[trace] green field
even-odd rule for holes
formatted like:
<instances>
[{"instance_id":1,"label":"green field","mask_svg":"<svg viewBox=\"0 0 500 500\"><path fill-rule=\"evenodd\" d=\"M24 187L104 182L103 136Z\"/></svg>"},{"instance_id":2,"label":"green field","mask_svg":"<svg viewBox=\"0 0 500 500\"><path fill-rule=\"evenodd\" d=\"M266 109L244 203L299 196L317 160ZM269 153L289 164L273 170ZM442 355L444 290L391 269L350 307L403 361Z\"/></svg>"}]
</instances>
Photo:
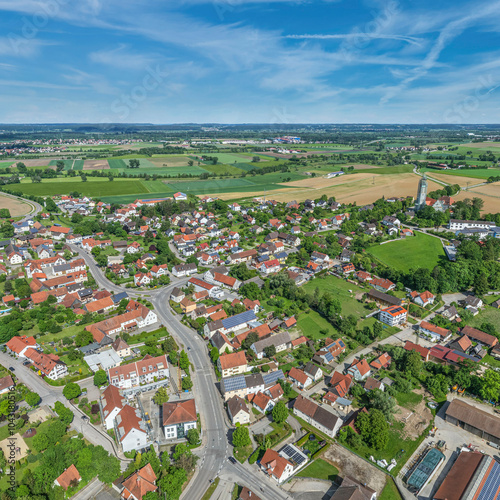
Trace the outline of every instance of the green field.
<instances>
[{"instance_id":1,"label":"green field","mask_svg":"<svg viewBox=\"0 0 500 500\"><path fill-rule=\"evenodd\" d=\"M367 251L383 263L396 269L402 271L407 272L413 269L424 267L432 270L438 263L441 257L446 257L441 241L435 237L421 233L415 231L415 236L380 245L371 246Z\"/></svg>"},{"instance_id":2,"label":"green field","mask_svg":"<svg viewBox=\"0 0 500 500\"><path fill-rule=\"evenodd\" d=\"M227 164L219 164L215 165L208 163L203 164L203 168L208 171L217 175L231 175L238 176L243 174L244 172L243 170L235 166Z\"/></svg>"},{"instance_id":3,"label":"green field","mask_svg":"<svg viewBox=\"0 0 500 500\"><path fill-rule=\"evenodd\" d=\"M500 310L492 307L486 307L485 309L480 311L480 313L471 320L469 324L476 328L480 328L482 323L486 322L494 325L497 332L500 331Z\"/></svg>"},{"instance_id":4,"label":"green field","mask_svg":"<svg viewBox=\"0 0 500 500\"><path fill-rule=\"evenodd\" d=\"M492 176L500 176L500 168L471 169L467 169L445 170L441 171L434 169L424 168L420 170L423 172L428 172L429 174L436 173L454 176L467 177L481 179L487 179ZM451 178L449 182L452 182Z\"/></svg>"},{"instance_id":5,"label":"green field","mask_svg":"<svg viewBox=\"0 0 500 500\"><path fill-rule=\"evenodd\" d=\"M54 180L44 180L40 183L24 182L20 184L12 185L12 191L21 191L22 193L40 196L50 196L66 194L72 191L77 191L83 195L95 197L131 194L143 194L151 192L146 187L141 180L129 179L116 179L112 182L98 178L93 178L89 177L86 183L72 178L65 178Z\"/></svg>"},{"instance_id":6,"label":"green field","mask_svg":"<svg viewBox=\"0 0 500 500\"><path fill-rule=\"evenodd\" d=\"M108 159L108 162L110 169L126 169L127 165L123 159L119 158L111 158L113 159Z\"/></svg>"},{"instance_id":7,"label":"green field","mask_svg":"<svg viewBox=\"0 0 500 500\"><path fill-rule=\"evenodd\" d=\"M334 327L323 317L317 312L311 310L307 313L301 313L297 321L297 324L305 337L315 340L333 336L338 337L338 333ZM327 330L328 332L326 336L321 334L319 330Z\"/></svg>"},{"instance_id":8,"label":"green field","mask_svg":"<svg viewBox=\"0 0 500 500\"><path fill-rule=\"evenodd\" d=\"M16 162L12 161L7 161L5 162L0 162L0 168L6 168L10 166Z\"/></svg>"},{"instance_id":9,"label":"green field","mask_svg":"<svg viewBox=\"0 0 500 500\"><path fill-rule=\"evenodd\" d=\"M305 284L303 287L308 293L314 293L316 288L319 288L320 293L329 292L333 297L339 299L342 305L342 315L344 316L352 314L358 317L362 317L369 313L369 310L365 309L365 305L357 301L354 295L366 293L366 290L351 283L333 276L328 276L324 278L319 277L312 280ZM352 293L348 292L352 289Z\"/></svg>"},{"instance_id":10,"label":"green field","mask_svg":"<svg viewBox=\"0 0 500 500\"><path fill-rule=\"evenodd\" d=\"M335 481L339 472L337 468L332 465L324 460L319 458L297 473L297 477L305 477L312 478L329 481Z\"/></svg>"}]
</instances>

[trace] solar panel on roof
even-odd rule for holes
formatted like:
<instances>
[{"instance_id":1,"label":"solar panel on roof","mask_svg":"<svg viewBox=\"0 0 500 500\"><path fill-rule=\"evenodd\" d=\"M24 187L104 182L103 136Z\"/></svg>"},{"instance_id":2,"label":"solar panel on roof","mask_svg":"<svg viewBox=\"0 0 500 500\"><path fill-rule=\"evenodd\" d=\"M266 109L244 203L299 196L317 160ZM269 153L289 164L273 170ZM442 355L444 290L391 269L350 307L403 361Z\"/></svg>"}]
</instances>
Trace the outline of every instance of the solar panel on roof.
<instances>
[{"instance_id":1,"label":"solar panel on roof","mask_svg":"<svg viewBox=\"0 0 500 500\"><path fill-rule=\"evenodd\" d=\"M245 377L243 376L236 376L238 377L233 377L225 379L223 379L224 390L227 392L246 388L246 384Z\"/></svg>"},{"instance_id":2,"label":"solar panel on roof","mask_svg":"<svg viewBox=\"0 0 500 500\"><path fill-rule=\"evenodd\" d=\"M500 465L495 461L492 468L481 490L477 500L493 500L497 499L496 494L500 486Z\"/></svg>"},{"instance_id":3,"label":"solar panel on roof","mask_svg":"<svg viewBox=\"0 0 500 500\"><path fill-rule=\"evenodd\" d=\"M277 371L265 373L263 374L262 375L264 382L265 385L273 384L277 382L280 379L286 379L282 370L277 370Z\"/></svg>"},{"instance_id":4,"label":"solar panel on roof","mask_svg":"<svg viewBox=\"0 0 500 500\"><path fill-rule=\"evenodd\" d=\"M340 339L339 344L341 347L345 347L345 345L343 341L341 340Z\"/></svg>"},{"instance_id":5,"label":"solar panel on roof","mask_svg":"<svg viewBox=\"0 0 500 500\"><path fill-rule=\"evenodd\" d=\"M333 361L333 359L334 359L332 354L328 351L325 354L325 359L329 362Z\"/></svg>"}]
</instances>

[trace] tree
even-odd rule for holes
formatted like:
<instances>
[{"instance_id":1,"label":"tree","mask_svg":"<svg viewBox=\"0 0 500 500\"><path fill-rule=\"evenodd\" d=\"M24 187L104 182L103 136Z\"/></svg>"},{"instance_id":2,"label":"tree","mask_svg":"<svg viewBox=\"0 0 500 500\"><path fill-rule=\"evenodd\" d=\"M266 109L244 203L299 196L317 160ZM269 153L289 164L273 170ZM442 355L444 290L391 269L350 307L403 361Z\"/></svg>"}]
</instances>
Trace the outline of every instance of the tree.
<instances>
[{"instance_id":1,"label":"tree","mask_svg":"<svg viewBox=\"0 0 500 500\"><path fill-rule=\"evenodd\" d=\"M45 433L40 432L36 434L33 438L32 445L35 450L35 451L40 452L46 449L49 445L49 439Z\"/></svg>"},{"instance_id":2,"label":"tree","mask_svg":"<svg viewBox=\"0 0 500 500\"><path fill-rule=\"evenodd\" d=\"M358 398L362 397L365 393L364 389L361 386L357 385L353 385L350 390L350 391L353 396L353 397Z\"/></svg>"},{"instance_id":3,"label":"tree","mask_svg":"<svg viewBox=\"0 0 500 500\"><path fill-rule=\"evenodd\" d=\"M107 376L106 371L101 369L95 372L93 381L95 386L99 387L107 383Z\"/></svg>"},{"instance_id":4,"label":"tree","mask_svg":"<svg viewBox=\"0 0 500 500\"><path fill-rule=\"evenodd\" d=\"M158 389L153 398L153 400L157 405L161 405L164 403L168 402L169 398L168 391L166 387L163 386Z\"/></svg>"},{"instance_id":5,"label":"tree","mask_svg":"<svg viewBox=\"0 0 500 500\"><path fill-rule=\"evenodd\" d=\"M182 379L182 383L181 384L182 390L189 390L193 387L193 383L190 377L188 376L187 376Z\"/></svg>"},{"instance_id":6,"label":"tree","mask_svg":"<svg viewBox=\"0 0 500 500\"><path fill-rule=\"evenodd\" d=\"M60 401L56 401L55 405L54 403L54 408L60 419L64 424L68 425L73 421L74 415L72 411L61 403Z\"/></svg>"},{"instance_id":7,"label":"tree","mask_svg":"<svg viewBox=\"0 0 500 500\"><path fill-rule=\"evenodd\" d=\"M293 390L292 384L283 379L279 379L278 382L280 385L283 391L284 396L289 398Z\"/></svg>"},{"instance_id":8,"label":"tree","mask_svg":"<svg viewBox=\"0 0 500 500\"><path fill-rule=\"evenodd\" d=\"M193 428L188 430L187 435L187 439L190 445L195 445L199 443L200 438L198 430L195 428Z\"/></svg>"},{"instance_id":9,"label":"tree","mask_svg":"<svg viewBox=\"0 0 500 500\"><path fill-rule=\"evenodd\" d=\"M210 354L210 356L213 363L215 364L219 358L220 356L219 351L215 346L211 349Z\"/></svg>"},{"instance_id":10,"label":"tree","mask_svg":"<svg viewBox=\"0 0 500 500\"><path fill-rule=\"evenodd\" d=\"M442 373L437 375L428 377L426 381L427 389L432 393L434 397L440 398L445 396L448 390L449 382L447 378Z\"/></svg>"},{"instance_id":11,"label":"tree","mask_svg":"<svg viewBox=\"0 0 500 500\"><path fill-rule=\"evenodd\" d=\"M280 401L273 407L272 412L273 421L278 424L282 424L283 423L287 420L288 416L288 410L285 403L282 401Z\"/></svg>"},{"instance_id":12,"label":"tree","mask_svg":"<svg viewBox=\"0 0 500 500\"><path fill-rule=\"evenodd\" d=\"M189 359L186 352L183 350L182 350L179 357L179 367L183 370L187 372L189 371L190 365Z\"/></svg>"},{"instance_id":13,"label":"tree","mask_svg":"<svg viewBox=\"0 0 500 500\"><path fill-rule=\"evenodd\" d=\"M241 448L250 445L251 441L248 428L246 427L237 427L234 431L232 437L233 446L237 448Z\"/></svg>"},{"instance_id":14,"label":"tree","mask_svg":"<svg viewBox=\"0 0 500 500\"><path fill-rule=\"evenodd\" d=\"M500 373L489 369L484 373L482 381L483 381L480 393L481 397L489 401L498 401L500 392Z\"/></svg>"},{"instance_id":15,"label":"tree","mask_svg":"<svg viewBox=\"0 0 500 500\"><path fill-rule=\"evenodd\" d=\"M77 397L82 393L81 389L79 385L73 382L67 383L63 390L63 395L69 400L73 399Z\"/></svg>"},{"instance_id":16,"label":"tree","mask_svg":"<svg viewBox=\"0 0 500 500\"><path fill-rule=\"evenodd\" d=\"M276 348L274 345L270 345L264 348L264 353L267 358L269 358L273 357L276 353Z\"/></svg>"},{"instance_id":17,"label":"tree","mask_svg":"<svg viewBox=\"0 0 500 500\"><path fill-rule=\"evenodd\" d=\"M93 338L92 333L89 332L85 330L76 335L75 339L75 343L77 347L82 347L87 345L93 342Z\"/></svg>"},{"instance_id":18,"label":"tree","mask_svg":"<svg viewBox=\"0 0 500 500\"><path fill-rule=\"evenodd\" d=\"M87 176L84 174L82 174L81 177L81 181L83 182L87 182Z\"/></svg>"},{"instance_id":19,"label":"tree","mask_svg":"<svg viewBox=\"0 0 500 500\"><path fill-rule=\"evenodd\" d=\"M485 294L488 290L489 288L488 277L485 272L480 272L482 273L477 274L474 280L474 291L476 295L481 296Z\"/></svg>"},{"instance_id":20,"label":"tree","mask_svg":"<svg viewBox=\"0 0 500 500\"><path fill-rule=\"evenodd\" d=\"M58 160L56 164L56 166L57 172L61 172L65 168L65 164L64 161L60 160Z\"/></svg>"},{"instance_id":21,"label":"tree","mask_svg":"<svg viewBox=\"0 0 500 500\"><path fill-rule=\"evenodd\" d=\"M138 159L130 159L129 162L128 168L139 168L140 166L140 160Z\"/></svg>"},{"instance_id":22,"label":"tree","mask_svg":"<svg viewBox=\"0 0 500 500\"><path fill-rule=\"evenodd\" d=\"M389 437L388 431L389 427L387 422L382 412L379 410L372 408L368 413L360 412L356 420L356 427L360 433L364 441L371 447L377 450L383 449L387 444Z\"/></svg>"},{"instance_id":23,"label":"tree","mask_svg":"<svg viewBox=\"0 0 500 500\"><path fill-rule=\"evenodd\" d=\"M41 399L39 395L37 393L33 392L28 392L25 397L25 399L26 403L32 407L34 407L38 405Z\"/></svg>"},{"instance_id":24,"label":"tree","mask_svg":"<svg viewBox=\"0 0 500 500\"><path fill-rule=\"evenodd\" d=\"M187 472L183 469L172 467L165 476L160 479L159 484L161 490L165 496L165 500L178 500L182 492L182 485L186 482L187 478Z\"/></svg>"},{"instance_id":25,"label":"tree","mask_svg":"<svg viewBox=\"0 0 500 500\"><path fill-rule=\"evenodd\" d=\"M393 397L379 389L374 390L370 391L369 396L371 407L375 409L380 410L383 414L386 420L390 420L395 410L396 403Z\"/></svg>"},{"instance_id":26,"label":"tree","mask_svg":"<svg viewBox=\"0 0 500 500\"><path fill-rule=\"evenodd\" d=\"M419 353L415 351L407 351L404 361L403 365L404 371L414 377L418 377L420 373L422 366L422 362L421 357Z\"/></svg>"}]
</instances>

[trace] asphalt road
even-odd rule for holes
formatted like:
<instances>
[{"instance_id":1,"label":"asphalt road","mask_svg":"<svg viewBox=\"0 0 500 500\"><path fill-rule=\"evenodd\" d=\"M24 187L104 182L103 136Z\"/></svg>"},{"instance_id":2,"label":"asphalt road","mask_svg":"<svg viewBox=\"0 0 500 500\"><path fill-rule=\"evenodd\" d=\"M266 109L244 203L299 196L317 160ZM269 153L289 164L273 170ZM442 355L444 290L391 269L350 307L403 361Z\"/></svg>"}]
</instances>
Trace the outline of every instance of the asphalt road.
<instances>
[{"instance_id":1,"label":"asphalt road","mask_svg":"<svg viewBox=\"0 0 500 500\"><path fill-rule=\"evenodd\" d=\"M238 481L242 480L247 486L256 491L263 487L266 492L265 499L282 500L291 498L270 479L266 477L248 464L244 467L239 464L235 466L228 461L227 457L232 456L232 447L229 443L230 430L224 418L223 400L216 386L216 380L205 342L192 330L182 324L171 310L168 301L172 289L176 286L183 285L186 279L178 280L165 287L144 291L124 288L114 284L106 278L89 253L75 246L71 246L86 262L94 278L100 287L117 293L125 291L131 296L147 296L152 303L161 323L165 325L170 333L184 346L192 364L193 392L196 400L197 410L201 417L204 447L201 452L195 475L180 498L198 499L202 497L209 485L211 480L220 475L238 470Z\"/></svg>"}]
</instances>

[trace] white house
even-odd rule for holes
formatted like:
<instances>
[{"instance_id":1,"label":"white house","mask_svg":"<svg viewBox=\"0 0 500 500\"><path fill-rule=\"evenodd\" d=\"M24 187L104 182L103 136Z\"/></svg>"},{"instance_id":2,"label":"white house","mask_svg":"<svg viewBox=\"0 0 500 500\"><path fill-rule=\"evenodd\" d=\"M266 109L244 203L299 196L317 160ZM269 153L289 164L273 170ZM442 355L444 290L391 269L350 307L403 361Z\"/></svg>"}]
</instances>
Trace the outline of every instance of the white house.
<instances>
[{"instance_id":1,"label":"white house","mask_svg":"<svg viewBox=\"0 0 500 500\"><path fill-rule=\"evenodd\" d=\"M195 429L197 424L197 416L195 400L193 399L163 403L163 425L165 437L167 439L178 439L185 438L190 429Z\"/></svg>"},{"instance_id":2,"label":"white house","mask_svg":"<svg viewBox=\"0 0 500 500\"><path fill-rule=\"evenodd\" d=\"M239 424L242 425L250 423L250 413L248 409L247 405L244 399L236 395L227 400L227 410L230 418L233 425Z\"/></svg>"},{"instance_id":3,"label":"white house","mask_svg":"<svg viewBox=\"0 0 500 500\"><path fill-rule=\"evenodd\" d=\"M143 421L140 415L140 410L134 408L126 404L115 417L114 427L116 436L122 447L124 453L134 450L140 450L148 447L151 443L146 430L146 425Z\"/></svg>"},{"instance_id":4,"label":"white house","mask_svg":"<svg viewBox=\"0 0 500 500\"><path fill-rule=\"evenodd\" d=\"M384 323L390 326L395 326L400 325L406 323L407 317L407 310L400 306L390 306L389 308L383 309L379 312L379 320Z\"/></svg>"},{"instance_id":5,"label":"white house","mask_svg":"<svg viewBox=\"0 0 500 500\"><path fill-rule=\"evenodd\" d=\"M167 359L165 355L155 357L146 357L142 360L128 364L115 367L108 370L108 378L112 384L121 389L126 389L138 386L141 384L149 384L153 382L158 382L163 380L168 383L169 371Z\"/></svg>"},{"instance_id":6,"label":"white house","mask_svg":"<svg viewBox=\"0 0 500 500\"><path fill-rule=\"evenodd\" d=\"M121 396L118 388L113 385L109 385L101 395L99 403L100 403L101 418L107 431L114 428L114 421L119 412L122 410L125 404L125 399Z\"/></svg>"}]
</instances>

